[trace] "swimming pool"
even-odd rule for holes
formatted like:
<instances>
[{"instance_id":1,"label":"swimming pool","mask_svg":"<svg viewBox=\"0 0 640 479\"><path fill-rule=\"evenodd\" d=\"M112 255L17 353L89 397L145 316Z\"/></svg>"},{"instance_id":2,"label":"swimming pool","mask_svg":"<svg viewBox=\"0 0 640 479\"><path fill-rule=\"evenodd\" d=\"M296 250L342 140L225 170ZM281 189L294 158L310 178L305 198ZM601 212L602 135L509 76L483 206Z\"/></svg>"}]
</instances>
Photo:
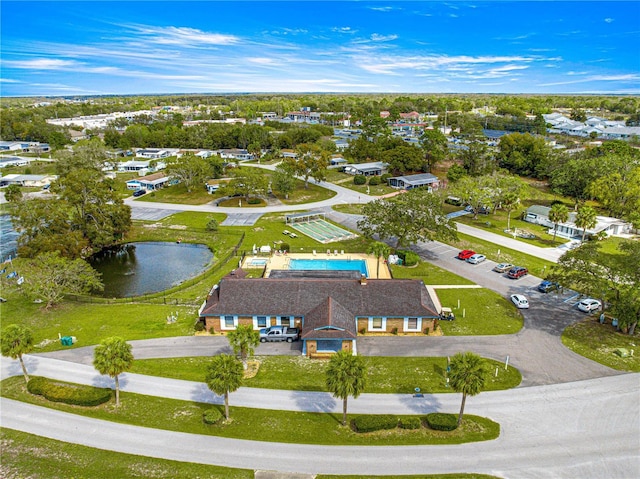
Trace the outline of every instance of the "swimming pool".
<instances>
[{"instance_id":1,"label":"swimming pool","mask_svg":"<svg viewBox=\"0 0 640 479\"><path fill-rule=\"evenodd\" d=\"M248 266L255 267L261 267L266 265L268 261L267 259L259 259L253 258L248 262Z\"/></svg>"},{"instance_id":2,"label":"swimming pool","mask_svg":"<svg viewBox=\"0 0 640 479\"><path fill-rule=\"evenodd\" d=\"M294 270L327 270L336 271L349 270L358 271L368 277L368 273L365 260L357 259L290 259L289 265L289 269Z\"/></svg>"}]
</instances>

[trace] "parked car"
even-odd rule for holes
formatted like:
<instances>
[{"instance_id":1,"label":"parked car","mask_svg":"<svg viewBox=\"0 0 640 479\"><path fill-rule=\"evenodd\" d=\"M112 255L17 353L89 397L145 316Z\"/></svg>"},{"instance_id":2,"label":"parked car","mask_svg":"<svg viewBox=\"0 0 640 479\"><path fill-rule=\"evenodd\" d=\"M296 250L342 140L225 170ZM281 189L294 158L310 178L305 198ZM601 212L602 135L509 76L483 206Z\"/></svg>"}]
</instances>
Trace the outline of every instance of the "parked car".
<instances>
[{"instance_id":1,"label":"parked car","mask_svg":"<svg viewBox=\"0 0 640 479\"><path fill-rule=\"evenodd\" d=\"M541 292L543 293L547 293L560 289L560 285L558 283L547 280L543 280L540 284L537 289Z\"/></svg>"},{"instance_id":2,"label":"parked car","mask_svg":"<svg viewBox=\"0 0 640 479\"><path fill-rule=\"evenodd\" d=\"M449 196L445 199L445 203L450 204L456 206L461 206L463 203L462 199L454 196Z\"/></svg>"},{"instance_id":3,"label":"parked car","mask_svg":"<svg viewBox=\"0 0 640 479\"><path fill-rule=\"evenodd\" d=\"M502 273L508 272L510 270L515 266L509 263L498 263L493 269L493 271L497 272Z\"/></svg>"},{"instance_id":4,"label":"parked car","mask_svg":"<svg viewBox=\"0 0 640 479\"><path fill-rule=\"evenodd\" d=\"M578 303L577 307L580 311L588 313L595 311L601 310L602 305L600 301L592 298L586 298Z\"/></svg>"},{"instance_id":5,"label":"parked car","mask_svg":"<svg viewBox=\"0 0 640 479\"><path fill-rule=\"evenodd\" d=\"M471 250L463 250L459 252L457 257L462 260L466 260L476 254L475 251Z\"/></svg>"},{"instance_id":6,"label":"parked car","mask_svg":"<svg viewBox=\"0 0 640 479\"><path fill-rule=\"evenodd\" d=\"M133 193L133 197L139 197L145 194L146 194L146 190L142 189L138 189Z\"/></svg>"},{"instance_id":7,"label":"parked car","mask_svg":"<svg viewBox=\"0 0 640 479\"><path fill-rule=\"evenodd\" d=\"M291 342L299 340L299 328L292 328L285 326L272 326L272 327L260 329L259 334L260 338L260 342L282 341Z\"/></svg>"},{"instance_id":8,"label":"parked car","mask_svg":"<svg viewBox=\"0 0 640 479\"><path fill-rule=\"evenodd\" d=\"M478 264L486 260L486 256L481 254L474 254L473 256L469 257L466 261L471 264Z\"/></svg>"},{"instance_id":9,"label":"parked car","mask_svg":"<svg viewBox=\"0 0 640 479\"><path fill-rule=\"evenodd\" d=\"M514 294L510 296L511 300L514 303L518 309L528 309L529 307L529 303L526 297L520 294Z\"/></svg>"},{"instance_id":10,"label":"parked car","mask_svg":"<svg viewBox=\"0 0 640 479\"><path fill-rule=\"evenodd\" d=\"M528 272L527 268L515 266L508 272L507 276L512 279L518 279L528 274Z\"/></svg>"}]
</instances>

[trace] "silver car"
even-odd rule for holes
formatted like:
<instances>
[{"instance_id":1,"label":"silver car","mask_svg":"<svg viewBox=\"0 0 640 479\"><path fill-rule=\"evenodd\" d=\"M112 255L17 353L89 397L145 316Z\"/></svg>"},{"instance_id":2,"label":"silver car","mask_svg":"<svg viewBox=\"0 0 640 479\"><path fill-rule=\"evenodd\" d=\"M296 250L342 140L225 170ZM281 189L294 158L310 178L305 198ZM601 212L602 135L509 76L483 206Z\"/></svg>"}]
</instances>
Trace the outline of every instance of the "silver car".
<instances>
[{"instance_id":1,"label":"silver car","mask_svg":"<svg viewBox=\"0 0 640 479\"><path fill-rule=\"evenodd\" d=\"M466 261L471 264L478 264L486 260L486 256L481 254L475 254L466 260Z\"/></svg>"}]
</instances>

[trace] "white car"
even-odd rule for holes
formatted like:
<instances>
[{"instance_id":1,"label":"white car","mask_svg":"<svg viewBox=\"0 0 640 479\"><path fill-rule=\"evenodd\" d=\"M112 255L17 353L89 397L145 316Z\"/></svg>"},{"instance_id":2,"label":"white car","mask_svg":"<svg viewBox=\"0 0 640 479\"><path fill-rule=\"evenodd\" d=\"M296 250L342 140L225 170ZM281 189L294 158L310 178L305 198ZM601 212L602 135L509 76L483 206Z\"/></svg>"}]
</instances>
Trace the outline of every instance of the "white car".
<instances>
[{"instance_id":1,"label":"white car","mask_svg":"<svg viewBox=\"0 0 640 479\"><path fill-rule=\"evenodd\" d=\"M466 260L468 263L473 264L478 264L486 260L486 256L481 254L474 254Z\"/></svg>"},{"instance_id":2,"label":"white car","mask_svg":"<svg viewBox=\"0 0 640 479\"><path fill-rule=\"evenodd\" d=\"M514 294L510 296L511 300L514 303L518 309L528 309L529 307L529 303L526 297L520 294Z\"/></svg>"},{"instance_id":3,"label":"white car","mask_svg":"<svg viewBox=\"0 0 640 479\"><path fill-rule=\"evenodd\" d=\"M579 302L577 306L580 311L588 313L600 310L602 305L600 301L591 298L587 298Z\"/></svg>"}]
</instances>

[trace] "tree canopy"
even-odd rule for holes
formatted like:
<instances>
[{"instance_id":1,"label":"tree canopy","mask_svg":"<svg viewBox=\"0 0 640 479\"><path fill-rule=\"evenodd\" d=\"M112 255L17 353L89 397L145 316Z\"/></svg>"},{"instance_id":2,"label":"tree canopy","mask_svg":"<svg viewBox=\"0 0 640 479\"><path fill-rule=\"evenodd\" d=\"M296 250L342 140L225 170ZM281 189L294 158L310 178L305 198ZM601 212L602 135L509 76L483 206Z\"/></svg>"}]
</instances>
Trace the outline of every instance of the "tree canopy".
<instances>
[{"instance_id":1,"label":"tree canopy","mask_svg":"<svg viewBox=\"0 0 640 479\"><path fill-rule=\"evenodd\" d=\"M329 391L336 397L343 400L343 419L342 424L346 426L347 418L347 406L348 397L352 396L356 398L363 392L366 386L366 377L367 369L365 361L363 357L353 355L351 351L340 350L332 355L326 370L326 384Z\"/></svg>"},{"instance_id":2,"label":"tree canopy","mask_svg":"<svg viewBox=\"0 0 640 479\"><path fill-rule=\"evenodd\" d=\"M488 373L486 366L486 361L476 354L469 352L458 353L452 357L450 364L450 371L448 375L452 389L457 392L463 394L458 420L458 426L460 426L462 420L467 396L473 396L479 394L483 389Z\"/></svg>"},{"instance_id":3,"label":"tree canopy","mask_svg":"<svg viewBox=\"0 0 640 479\"><path fill-rule=\"evenodd\" d=\"M453 222L444 215L442 198L438 195L430 192L425 189L413 189L389 199L379 199L364 205L362 212L365 217L356 224L365 236L370 237L377 235L380 240L395 239L396 246L407 246L420 241L427 241L439 239L452 240L457 238L456 229Z\"/></svg>"},{"instance_id":4,"label":"tree canopy","mask_svg":"<svg viewBox=\"0 0 640 479\"><path fill-rule=\"evenodd\" d=\"M2 355L14 359L19 359L26 383L29 381L29 376L22 356L32 351L34 346L32 333L30 329L22 325L15 324L11 324L3 329L1 333L0 343Z\"/></svg>"},{"instance_id":5,"label":"tree canopy","mask_svg":"<svg viewBox=\"0 0 640 479\"><path fill-rule=\"evenodd\" d=\"M93 364L95 368L100 374L109 376L115 379L116 402L116 406L120 405L119 396L119 375L131 368L134 358L131 345L123 339L119 337L110 337L101 341L94 349L94 355Z\"/></svg>"},{"instance_id":6,"label":"tree canopy","mask_svg":"<svg viewBox=\"0 0 640 479\"><path fill-rule=\"evenodd\" d=\"M241 386L243 378L243 367L242 363L232 356L227 354L219 354L213 358L211 362L207 367L205 381L209 389L217 395L224 396L225 410L225 418L229 420L229 393L235 391Z\"/></svg>"},{"instance_id":7,"label":"tree canopy","mask_svg":"<svg viewBox=\"0 0 640 479\"><path fill-rule=\"evenodd\" d=\"M235 330L229 331L227 334L227 338L235 354L239 354L241 358L244 367L246 368L247 357L252 356L256 347L260 341L260 337L259 332L253 329L252 325L248 324L249 325L238 325Z\"/></svg>"}]
</instances>

